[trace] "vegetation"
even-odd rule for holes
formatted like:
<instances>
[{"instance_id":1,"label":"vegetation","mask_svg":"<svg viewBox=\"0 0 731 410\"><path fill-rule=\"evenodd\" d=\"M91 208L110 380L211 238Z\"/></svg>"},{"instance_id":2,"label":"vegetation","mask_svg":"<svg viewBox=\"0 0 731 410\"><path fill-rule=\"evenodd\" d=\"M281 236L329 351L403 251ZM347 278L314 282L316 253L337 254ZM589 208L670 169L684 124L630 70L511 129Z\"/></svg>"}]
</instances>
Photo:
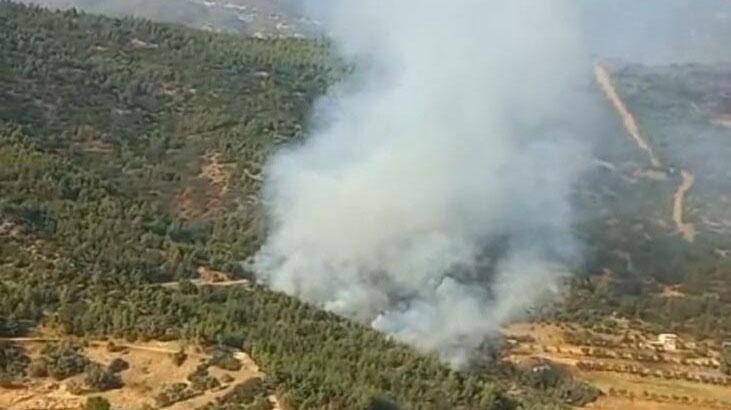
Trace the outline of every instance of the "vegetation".
<instances>
[{"instance_id":1,"label":"vegetation","mask_svg":"<svg viewBox=\"0 0 731 410\"><path fill-rule=\"evenodd\" d=\"M168 407L178 402L190 399L201 394L201 392L190 388L186 383L177 383L163 387L160 393L155 396L155 401L158 406L162 408Z\"/></svg>"},{"instance_id":2,"label":"vegetation","mask_svg":"<svg viewBox=\"0 0 731 410\"><path fill-rule=\"evenodd\" d=\"M190 387L198 391L205 391L219 387L221 384L217 379L209 374L208 369L208 364L204 363L199 365L194 372L190 374L187 378L190 383Z\"/></svg>"},{"instance_id":3,"label":"vegetation","mask_svg":"<svg viewBox=\"0 0 731 410\"><path fill-rule=\"evenodd\" d=\"M242 366L239 360L234 357L230 351L221 349L217 349L209 361L210 365L226 370L232 371L236 371L240 370Z\"/></svg>"},{"instance_id":4,"label":"vegetation","mask_svg":"<svg viewBox=\"0 0 731 410\"><path fill-rule=\"evenodd\" d=\"M731 375L731 346L724 346L721 356L720 362L720 366L723 373L727 375Z\"/></svg>"},{"instance_id":5,"label":"vegetation","mask_svg":"<svg viewBox=\"0 0 731 410\"><path fill-rule=\"evenodd\" d=\"M120 376L114 372L96 363L93 363L86 366L84 380L86 385L94 391L98 392L102 392L122 387L122 382Z\"/></svg>"},{"instance_id":6,"label":"vegetation","mask_svg":"<svg viewBox=\"0 0 731 410\"><path fill-rule=\"evenodd\" d=\"M57 380L62 380L75 375L83 373L87 366L91 365L90 360L81 353L81 347L69 342L64 342L60 343L46 345L42 351L42 360L38 363L45 367L45 371L48 375Z\"/></svg>"},{"instance_id":7,"label":"vegetation","mask_svg":"<svg viewBox=\"0 0 731 410\"><path fill-rule=\"evenodd\" d=\"M600 396L601 392L597 389L585 383L574 380L572 376L566 371L552 364L546 364L530 369L524 373L525 380L528 385L538 389L549 390L560 397L563 401L574 406L584 406L589 403L593 402Z\"/></svg>"},{"instance_id":8,"label":"vegetation","mask_svg":"<svg viewBox=\"0 0 731 410\"><path fill-rule=\"evenodd\" d=\"M4 342L0 342L0 382L12 380L25 376L26 370L30 363L30 359L25 352L23 348L13 344Z\"/></svg>"},{"instance_id":9,"label":"vegetation","mask_svg":"<svg viewBox=\"0 0 731 410\"><path fill-rule=\"evenodd\" d=\"M129 363L123 359L119 358L115 358L109 365L107 368L110 372L115 373L119 373L129 369Z\"/></svg>"},{"instance_id":10,"label":"vegetation","mask_svg":"<svg viewBox=\"0 0 731 410\"><path fill-rule=\"evenodd\" d=\"M268 397L270 389L262 379L256 377L237 385L216 403L206 406L201 410L268 410L274 408Z\"/></svg>"},{"instance_id":11,"label":"vegetation","mask_svg":"<svg viewBox=\"0 0 731 410\"><path fill-rule=\"evenodd\" d=\"M89 397L86 402L85 406L85 410L110 410L111 406L109 402L105 399L101 397Z\"/></svg>"}]
</instances>

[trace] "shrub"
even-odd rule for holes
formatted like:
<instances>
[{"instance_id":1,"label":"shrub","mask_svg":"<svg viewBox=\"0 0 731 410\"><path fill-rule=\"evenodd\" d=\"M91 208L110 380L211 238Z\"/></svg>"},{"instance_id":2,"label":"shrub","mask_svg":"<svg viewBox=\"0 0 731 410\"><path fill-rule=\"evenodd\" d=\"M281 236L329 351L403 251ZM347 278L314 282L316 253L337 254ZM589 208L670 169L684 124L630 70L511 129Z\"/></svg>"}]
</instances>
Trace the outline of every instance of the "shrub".
<instances>
[{"instance_id":1,"label":"shrub","mask_svg":"<svg viewBox=\"0 0 731 410\"><path fill-rule=\"evenodd\" d=\"M211 376L205 368L200 368L195 371L189 375L187 379L191 382L191 387L196 390L205 391L219 387L221 384L215 377Z\"/></svg>"},{"instance_id":2,"label":"shrub","mask_svg":"<svg viewBox=\"0 0 731 410\"><path fill-rule=\"evenodd\" d=\"M75 375L82 373L86 367L90 363L89 359L84 356L80 353L80 347L72 343L64 342L57 344L52 344L45 347L42 352L45 361L48 374L56 380L62 380Z\"/></svg>"},{"instance_id":3,"label":"shrub","mask_svg":"<svg viewBox=\"0 0 731 410\"><path fill-rule=\"evenodd\" d=\"M0 377L8 379L12 379L24 376L29 365L30 359L22 348L16 345L5 343L0 343Z\"/></svg>"},{"instance_id":4,"label":"shrub","mask_svg":"<svg viewBox=\"0 0 731 410\"><path fill-rule=\"evenodd\" d=\"M172 358L173 363L178 367L183 365L189 356L182 350L182 349L177 352L173 354L171 358Z\"/></svg>"},{"instance_id":5,"label":"shrub","mask_svg":"<svg viewBox=\"0 0 731 410\"><path fill-rule=\"evenodd\" d=\"M86 402L84 409L87 410L110 410L111 406L108 400L104 398L100 397L89 397Z\"/></svg>"},{"instance_id":6,"label":"shrub","mask_svg":"<svg viewBox=\"0 0 731 410\"><path fill-rule=\"evenodd\" d=\"M564 381L558 389L558 397L564 402L572 406L582 407L597 400L602 394L600 390L595 387L583 382L571 380L573 381Z\"/></svg>"},{"instance_id":7,"label":"shrub","mask_svg":"<svg viewBox=\"0 0 731 410\"><path fill-rule=\"evenodd\" d=\"M218 350L213 355L209 362L213 366L226 370L232 371L236 371L240 370L242 366L240 361L234 357L230 351Z\"/></svg>"},{"instance_id":8,"label":"shrub","mask_svg":"<svg viewBox=\"0 0 731 410\"><path fill-rule=\"evenodd\" d=\"M123 359L119 358L115 358L108 366L108 370L113 373L119 373L126 370L130 367L128 362Z\"/></svg>"},{"instance_id":9,"label":"shrub","mask_svg":"<svg viewBox=\"0 0 731 410\"><path fill-rule=\"evenodd\" d=\"M106 346L107 351L111 353L119 353L126 350L125 346L120 346L116 345L113 341L109 341Z\"/></svg>"},{"instance_id":10,"label":"shrub","mask_svg":"<svg viewBox=\"0 0 731 410\"><path fill-rule=\"evenodd\" d=\"M721 354L720 363L720 367L722 372L727 375L731 375L731 347L725 347Z\"/></svg>"},{"instance_id":11,"label":"shrub","mask_svg":"<svg viewBox=\"0 0 731 410\"><path fill-rule=\"evenodd\" d=\"M177 383L162 387L162 391L155 396L155 403L160 407L168 407L178 402L190 399L200 394L200 393L191 389L184 383Z\"/></svg>"},{"instance_id":12,"label":"shrub","mask_svg":"<svg viewBox=\"0 0 731 410\"><path fill-rule=\"evenodd\" d=\"M92 363L86 367L84 380L87 386L96 391L106 391L122 387L122 382L120 376L98 364Z\"/></svg>"},{"instance_id":13,"label":"shrub","mask_svg":"<svg viewBox=\"0 0 731 410\"><path fill-rule=\"evenodd\" d=\"M48 375L47 363L45 359L41 358L40 359L34 360L29 364L28 371L29 376L36 378L40 378L47 377Z\"/></svg>"},{"instance_id":14,"label":"shrub","mask_svg":"<svg viewBox=\"0 0 731 410\"><path fill-rule=\"evenodd\" d=\"M205 410L239 408L268 410L274 408L268 399L269 391L265 382L261 378L255 377L243 382L235 386L217 401L225 406L220 406L209 405L203 408ZM229 407L225 405L233 403L235 407Z\"/></svg>"},{"instance_id":15,"label":"shrub","mask_svg":"<svg viewBox=\"0 0 731 410\"><path fill-rule=\"evenodd\" d=\"M389 399L378 397L371 399L371 400L367 408L369 410L400 410L396 403Z\"/></svg>"}]
</instances>

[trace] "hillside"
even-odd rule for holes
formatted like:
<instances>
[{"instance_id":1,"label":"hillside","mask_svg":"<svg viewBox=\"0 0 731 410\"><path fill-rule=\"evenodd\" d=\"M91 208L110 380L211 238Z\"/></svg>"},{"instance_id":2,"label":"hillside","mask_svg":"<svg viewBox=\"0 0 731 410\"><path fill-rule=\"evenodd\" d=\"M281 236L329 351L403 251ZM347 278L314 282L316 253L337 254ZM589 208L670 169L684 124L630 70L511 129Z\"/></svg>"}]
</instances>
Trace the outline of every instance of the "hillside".
<instances>
[{"instance_id":1,"label":"hillside","mask_svg":"<svg viewBox=\"0 0 731 410\"><path fill-rule=\"evenodd\" d=\"M36 362L56 349L78 360L84 355L105 366L114 356L103 348L110 341L129 350L131 370L120 378L131 386L104 393L116 406L129 393L140 403L170 390L149 380L185 384L174 394L193 395L178 408L235 409L274 408L273 396L284 409L331 409L388 408L464 409L556 408L587 403L598 396L594 389L566 375L588 380L624 405L642 394L651 407L659 402L725 408L731 401L724 391L730 380L721 374L721 342L731 339L731 165L730 67L698 65L651 67L615 62L605 64L607 82L617 97L596 86L596 133L586 137L593 148L592 165L573 193L576 216L575 232L585 246L585 262L565 284L561 301L535 310L532 324L506 328L508 344L488 343L470 368L457 372L358 323L348 321L259 286L243 263L262 245L264 226L259 194L262 163L279 145L303 141L314 101L349 70L322 42L292 37L264 5L256 11L258 26L243 24L249 16L255 3L185 2L195 7L226 12L221 31L271 34L246 37L128 18L114 19L72 11L53 12L0 0L0 338L0 385L26 395L57 384L53 378L33 377ZM190 390L195 367L191 361L164 376L144 369L157 360L176 360L170 351L136 357L134 346L183 346L189 356L207 364L219 349L254 359L223 391L210 386ZM688 344L678 353L657 355L649 340L664 332L678 333ZM63 379L62 399L80 405L92 393L63 391L86 378L80 373ZM558 376L536 359L553 361L572 370ZM678 385L698 400L672 397ZM198 28L210 23L173 18ZM621 379L619 369L640 379ZM57 347L71 340L75 347Z\"/></svg>"},{"instance_id":2,"label":"hillside","mask_svg":"<svg viewBox=\"0 0 731 410\"><path fill-rule=\"evenodd\" d=\"M257 195L262 161L279 144L303 138L311 105L344 71L324 45L300 39L257 39L199 31L134 19L112 19L70 11L55 13L2 1L0 8L0 232L0 331L5 338L0 357L1 383L21 393L38 385L37 358L44 354L43 364L64 369L59 378L84 370L109 381L115 379L82 359L88 356L106 366L95 346L109 339L129 345L172 340L248 353L262 370L265 395L275 395L283 408L316 409L389 408L391 400L403 408L552 408L571 387L544 393L524 384L520 371L505 365L454 372L431 356L424 356L365 327L240 280L233 286L211 286L195 278L218 276L221 280L251 279L241 264L260 244L262 227ZM236 394L226 395L206 409L257 409L275 405L270 401L245 402ZM46 348L29 347L12 336L49 337ZM81 347L58 345L58 339L78 340ZM155 386L148 394L155 395L166 386ZM186 381L176 394L187 395Z\"/></svg>"},{"instance_id":3,"label":"hillside","mask_svg":"<svg viewBox=\"0 0 731 410\"><path fill-rule=\"evenodd\" d=\"M652 150L651 156L630 136L617 114L609 113L606 130L597 141L595 170L587 174L577 196L583 218L578 229L591 248L585 279L577 280L563 314L573 313L572 318L592 321L591 317L618 313L628 318L642 319L658 329L692 334L700 339L711 338L718 343L731 336L730 306L731 272L729 225L731 214L728 207L729 177L731 170L726 160L731 152L731 130L723 123L728 107L726 88L731 70L728 66L685 66L649 67L614 63L610 68L612 80L620 97L634 118L637 128ZM677 297L667 297L669 290L674 290Z\"/></svg>"},{"instance_id":4,"label":"hillside","mask_svg":"<svg viewBox=\"0 0 731 410\"><path fill-rule=\"evenodd\" d=\"M155 21L183 24L190 27L210 31L245 34L259 38L310 37L315 36L321 25L318 21L299 15L294 7L287 7L287 0L227 0L223 1L195 0L131 0L123 2L87 0L39 0L27 3L37 4L51 8L68 9L75 7L86 12L95 13L117 17L131 16L151 19Z\"/></svg>"},{"instance_id":5,"label":"hillside","mask_svg":"<svg viewBox=\"0 0 731 410\"><path fill-rule=\"evenodd\" d=\"M577 193L577 204L582 218L577 228L589 249L585 270L568 284L563 300L536 313L533 322L506 326L505 334L511 342L502 353L515 363L548 363L564 367L577 378L590 382L606 394L592 405L597 408L676 409L725 409L731 407L728 340L731 336L731 267L729 230L731 215L728 205L731 144L727 119L730 107L728 90L731 66L682 65L649 67L617 62L597 66L597 82L604 92L608 111L604 120L605 127L595 138L595 168L586 174ZM678 345L664 345L662 333L678 339Z\"/></svg>"}]
</instances>

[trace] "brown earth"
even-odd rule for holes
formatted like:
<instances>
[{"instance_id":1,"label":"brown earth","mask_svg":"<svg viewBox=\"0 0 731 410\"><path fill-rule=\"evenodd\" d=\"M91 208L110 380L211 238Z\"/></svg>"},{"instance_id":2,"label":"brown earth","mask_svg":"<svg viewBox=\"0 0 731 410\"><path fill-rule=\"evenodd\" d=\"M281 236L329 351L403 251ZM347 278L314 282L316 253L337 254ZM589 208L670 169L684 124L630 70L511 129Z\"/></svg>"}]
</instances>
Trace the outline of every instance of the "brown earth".
<instances>
[{"instance_id":1,"label":"brown earth","mask_svg":"<svg viewBox=\"0 0 731 410\"><path fill-rule=\"evenodd\" d=\"M119 342L115 343L116 348L112 353L108 347L109 342L96 341L89 343L84 352L91 360L107 366L114 358L121 358L129 363L130 368L120 373L125 387L102 393L89 393L73 394L78 392L74 385L82 385L83 376L77 376L58 382L51 379L29 379L12 389L0 389L0 409L26 410L57 409L81 409L89 396L101 396L109 400L115 409L141 409L146 405L156 408L153 398L163 386L175 383L185 383L187 376L193 372L198 364L206 361L210 356L199 349L173 342L153 342L134 344ZM222 376L229 375L233 380L217 389L211 390L191 399L176 403L168 408L174 410L185 410L198 408L224 395L234 386L251 378L263 376L255 362L242 351L234 355L243 365L239 371L228 371L210 367L209 373L220 380ZM31 357L37 357L44 344L58 340L54 338L17 338L2 340L12 341L25 347ZM182 349L186 350L188 357L181 366L175 366L171 356ZM273 402L277 399L272 397Z\"/></svg>"},{"instance_id":2,"label":"brown earth","mask_svg":"<svg viewBox=\"0 0 731 410\"><path fill-rule=\"evenodd\" d=\"M223 163L221 153L210 152L203 156L200 172L196 178L178 194L176 202L178 211L180 215L186 218L192 218L219 214L224 208L223 202L226 195L230 190L232 175L231 165Z\"/></svg>"}]
</instances>

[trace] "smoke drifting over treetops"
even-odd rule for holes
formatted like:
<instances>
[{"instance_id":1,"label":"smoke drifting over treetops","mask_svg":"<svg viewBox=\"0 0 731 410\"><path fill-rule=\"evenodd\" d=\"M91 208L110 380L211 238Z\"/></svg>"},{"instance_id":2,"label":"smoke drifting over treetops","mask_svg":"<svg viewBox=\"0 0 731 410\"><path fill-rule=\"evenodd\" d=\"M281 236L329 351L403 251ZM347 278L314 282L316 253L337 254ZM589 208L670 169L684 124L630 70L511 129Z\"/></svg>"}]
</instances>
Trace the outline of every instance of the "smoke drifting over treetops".
<instances>
[{"instance_id":1,"label":"smoke drifting over treetops","mask_svg":"<svg viewBox=\"0 0 731 410\"><path fill-rule=\"evenodd\" d=\"M523 313L528 306L551 292L557 280L579 261L579 246L571 234L572 212L569 199L572 185L584 167L582 134L588 131L590 62L580 43L575 12L570 2L522 0L498 2L470 1L404 0L398 1L329 2L321 15L342 51L359 62L357 74L322 101L318 113L321 120L306 143L280 151L267 165L264 194L271 223L271 233L254 262L259 278L271 286L347 316L371 322L374 327L428 351L438 351L457 366L503 322Z\"/></svg>"}]
</instances>

